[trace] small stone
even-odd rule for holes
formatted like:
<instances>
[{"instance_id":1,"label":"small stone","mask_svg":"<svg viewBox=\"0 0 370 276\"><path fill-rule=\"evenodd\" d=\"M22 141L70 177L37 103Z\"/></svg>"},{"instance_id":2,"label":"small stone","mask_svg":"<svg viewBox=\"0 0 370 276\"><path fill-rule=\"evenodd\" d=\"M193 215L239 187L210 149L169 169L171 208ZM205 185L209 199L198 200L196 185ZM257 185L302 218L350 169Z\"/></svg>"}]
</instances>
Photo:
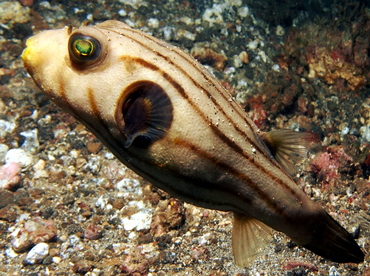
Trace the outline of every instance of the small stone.
<instances>
[{"instance_id":1,"label":"small stone","mask_svg":"<svg viewBox=\"0 0 370 276\"><path fill-rule=\"evenodd\" d=\"M22 188L21 188L14 192L15 202L17 205L22 206L31 206L32 203L33 205L34 200L30 197L28 191Z\"/></svg>"},{"instance_id":2,"label":"small stone","mask_svg":"<svg viewBox=\"0 0 370 276\"><path fill-rule=\"evenodd\" d=\"M159 23L158 19L154 18L149 18L148 21L148 26L152 28L158 28L159 24Z\"/></svg>"},{"instance_id":3,"label":"small stone","mask_svg":"<svg viewBox=\"0 0 370 276\"><path fill-rule=\"evenodd\" d=\"M11 189L18 186L20 182L21 178L20 174L21 170L21 166L17 163L11 162L7 164L6 164L0 168L0 188L7 189Z\"/></svg>"},{"instance_id":4,"label":"small stone","mask_svg":"<svg viewBox=\"0 0 370 276\"><path fill-rule=\"evenodd\" d=\"M280 72L280 66L278 64L274 64L272 67L272 71L273 70L276 72Z\"/></svg>"},{"instance_id":5,"label":"small stone","mask_svg":"<svg viewBox=\"0 0 370 276\"><path fill-rule=\"evenodd\" d=\"M223 18L221 14L217 9L213 8L209 8L207 9L206 9L202 17L203 20L208 22L212 24L215 23L221 23L223 22Z\"/></svg>"},{"instance_id":6,"label":"small stone","mask_svg":"<svg viewBox=\"0 0 370 276\"><path fill-rule=\"evenodd\" d=\"M118 14L123 17L127 15L127 12L125 10L121 9L119 11L118 9Z\"/></svg>"},{"instance_id":7,"label":"small stone","mask_svg":"<svg viewBox=\"0 0 370 276\"><path fill-rule=\"evenodd\" d=\"M243 18L247 17L250 13L249 8L247 6L243 6L243 7L238 8L238 15Z\"/></svg>"},{"instance_id":8,"label":"small stone","mask_svg":"<svg viewBox=\"0 0 370 276\"><path fill-rule=\"evenodd\" d=\"M339 274L334 266L332 266L331 268L330 266L329 275L330 276L340 276L340 272Z\"/></svg>"},{"instance_id":9,"label":"small stone","mask_svg":"<svg viewBox=\"0 0 370 276\"><path fill-rule=\"evenodd\" d=\"M9 206L9 205L5 207L0 209L0 220L4 220L10 222L14 222L17 218L18 217L17 210L13 204L13 206Z\"/></svg>"},{"instance_id":10,"label":"small stone","mask_svg":"<svg viewBox=\"0 0 370 276\"><path fill-rule=\"evenodd\" d=\"M14 122L10 122L0 119L0 138L4 138L14 130L16 126ZM1 10L1 5L0 7L0 12Z\"/></svg>"},{"instance_id":11,"label":"small stone","mask_svg":"<svg viewBox=\"0 0 370 276\"><path fill-rule=\"evenodd\" d=\"M276 27L275 34L278 36L283 36L285 35L285 31L283 27L279 25Z\"/></svg>"},{"instance_id":12,"label":"small stone","mask_svg":"<svg viewBox=\"0 0 370 276\"><path fill-rule=\"evenodd\" d=\"M83 260L74 264L73 268L72 269L74 273L85 274L90 271L92 270L93 266L92 262L87 261Z\"/></svg>"},{"instance_id":13,"label":"small stone","mask_svg":"<svg viewBox=\"0 0 370 276\"><path fill-rule=\"evenodd\" d=\"M29 167L33 162L33 158L31 154L22 149L18 148L14 149L10 149L6 154L5 157L5 161L7 164L12 162L17 163L23 168Z\"/></svg>"},{"instance_id":14,"label":"small stone","mask_svg":"<svg viewBox=\"0 0 370 276\"><path fill-rule=\"evenodd\" d=\"M239 68L243 66L243 64L239 55L234 55L233 58L233 64L235 68Z\"/></svg>"},{"instance_id":15,"label":"small stone","mask_svg":"<svg viewBox=\"0 0 370 276\"><path fill-rule=\"evenodd\" d=\"M131 194L135 194L141 196L143 192L142 193L142 189L138 180L130 178L124 178L115 185L117 189L118 190L125 193L124 194L125 197L130 195Z\"/></svg>"},{"instance_id":16,"label":"small stone","mask_svg":"<svg viewBox=\"0 0 370 276\"><path fill-rule=\"evenodd\" d=\"M45 169L46 162L44 160L40 159L33 167L35 173L33 178L36 179L43 178L47 178L49 176L46 170Z\"/></svg>"},{"instance_id":17,"label":"small stone","mask_svg":"<svg viewBox=\"0 0 370 276\"><path fill-rule=\"evenodd\" d=\"M62 261L62 258L57 256L56 256L52 258L52 262L58 264Z\"/></svg>"},{"instance_id":18,"label":"small stone","mask_svg":"<svg viewBox=\"0 0 370 276\"><path fill-rule=\"evenodd\" d=\"M247 47L252 50L256 49L258 47L259 43L259 41L255 40L252 41L247 44Z\"/></svg>"},{"instance_id":19,"label":"small stone","mask_svg":"<svg viewBox=\"0 0 370 276\"><path fill-rule=\"evenodd\" d=\"M219 52L217 52L217 46L209 43L205 43L199 42L201 43L196 43L191 50L190 54L200 62L200 63L212 66L217 69L221 71L223 70L227 61L227 58L223 51Z\"/></svg>"},{"instance_id":20,"label":"small stone","mask_svg":"<svg viewBox=\"0 0 370 276\"><path fill-rule=\"evenodd\" d=\"M11 235L13 238L11 242L14 250L19 252L27 249L36 243L45 242L49 241L55 237L57 233L57 229L55 226L53 221L49 220L45 220L39 217L37 217L26 222L20 227L17 228Z\"/></svg>"},{"instance_id":21,"label":"small stone","mask_svg":"<svg viewBox=\"0 0 370 276\"><path fill-rule=\"evenodd\" d=\"M14 203L15 199L14 198L14 194L11 192L7 190L0 190L0 208L2 208L12 203Z\"/></svg>"},{"instance_id":22,"label":"small stone","mask_svg":"<svg viewBox=\"0 0 370 276\"><path fill-rule=\"evenodd\" d=\"M152 215L151 210L147 209L144 209L134 214L129 217L126 217L122 219L123 225L125 230L128 231L135 229L138 231L149 229L151 224L152 219Z\"/></svg>"},{"instance_id":23,"label":"small stone","mask_svg":"<svg viewBox=\"0 0 370 276\"><path fill-rule=\"evenodd\" d=\"M84 234L84 236L86 239L95 240L99 239L102 235L102 228L96 225L92 224L91 224L85 229Z\"/></svg>"},{"instance_id":24,"label":"small stone","mask_svg":"<svg viewBox=\"0 0 370 276\"><path fill-rule=\"evenodd\" d=\"M125 205L125 200L123 198L119 198L112 203L113 208L114 208L118 210L122 209Z\"/></svg>"},{"instance_id":25,"label":"small stone","mask_svg":"<svg viewBox=\"0 0 370 276\"><path fill-rule=\"evenodd\" d=\"M37 263L41 263L44 258L49 254L49 245L45 243L40 243L36 245L28 252L28 253L24 261L25 264L30 264L32 265Z\"/></svg>"},{"instance_id":26,"label":"small stone","mask_svg":"<svg viewBox=\"0 0 370 276\"><path fill-rule=\"evenodd\" d=\"M243 51L239 54L239 56L241 60L244 64L248 64L249 62L249 56L247 52Z\"/></svg>"},{"instance_id":27,"label":"small stone","mask_svg":"<svg viewBox=\"0 0 370 276\"><path fill-rule=\"evenodd\" d=\"M102 143L100 142L88 142L86 145L87 148L90 152L95 154L99 152L102 146Z\"/></svg>"},{"instance_id":28,"label":"small stone","mask_svg":"<svg viewBox=\"0 0 370 276\"><path fill-rule=\"evenodd\" d=\"M0 5L0 23L5 24L25 23L30 21L31 19L30 13L30 9L31 8L22 6L18 1L3 1Z\"/></svg>"},{"instance_id":29,"label":"small stone","mask_svg":"<svg viewBox=\"0 0 370 276\"><path fill-rule=\"evenodd\" d=\"M360 133L363 141L366 142L370 142L370 126L362 126L360 129Z\"/></svg>"},{"instance_id":30,"label":"small stone","mask_svg":"<svg viewBox=\"0 0 370 276\"><path fill-rule=\"evenodd\" d=\"M33 129L33 130L21 132L20 135L23 135L21 136L25 137L25 141L23 143L21 147L25 150L29 152L34 153L38 150L40 145L39 146L38 135L38 131L37 129Z\"/></svg>"}]
</instances>

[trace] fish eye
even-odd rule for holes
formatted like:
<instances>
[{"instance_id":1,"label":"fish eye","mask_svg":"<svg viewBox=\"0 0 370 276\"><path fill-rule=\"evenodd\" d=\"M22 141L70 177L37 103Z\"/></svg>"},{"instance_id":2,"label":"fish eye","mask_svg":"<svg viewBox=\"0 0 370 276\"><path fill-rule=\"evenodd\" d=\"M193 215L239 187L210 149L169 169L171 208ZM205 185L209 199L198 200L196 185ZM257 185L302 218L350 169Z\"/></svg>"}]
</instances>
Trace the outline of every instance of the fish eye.
<instances>
[{"instance_id":1,"label":"fish eye","mask_svg":"<svg viewBox=\"0 0 370 276\"><path fill-rule=\"evenodd\" d=\"M68 45L69 54L72 61L77 65L81 67L86 67L97 61L99 59L101 52L101 46L98 40L93 37L85 35L79 33L75 33L70 37Z\"/></svg>"}]
</instances>

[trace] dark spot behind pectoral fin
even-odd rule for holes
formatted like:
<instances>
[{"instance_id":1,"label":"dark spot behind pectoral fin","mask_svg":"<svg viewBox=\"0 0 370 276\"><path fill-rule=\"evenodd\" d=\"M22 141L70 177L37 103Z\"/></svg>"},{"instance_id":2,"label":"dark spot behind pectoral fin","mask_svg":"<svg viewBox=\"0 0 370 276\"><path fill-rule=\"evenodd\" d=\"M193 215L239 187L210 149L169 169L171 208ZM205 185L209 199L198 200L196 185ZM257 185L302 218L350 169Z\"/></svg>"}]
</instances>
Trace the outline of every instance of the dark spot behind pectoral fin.
<instances>
[{"instance_id":1,"label":"dark spot behind pectoral fin","mask_svg":"<svg viewBox=\"0 0 370 276\"><path fill-rule=\"evenodd\" d=\"M135 85L133 90L123 104L122 112L124 123L124 127L123 131L127 139L124 145L126 148L132 145L140 147L145 147L158 140L164 136L171 125L173 118L173 107L170 99L164 90L157 84L150 82L142 82Z\"/></svg>"}]
</instances>

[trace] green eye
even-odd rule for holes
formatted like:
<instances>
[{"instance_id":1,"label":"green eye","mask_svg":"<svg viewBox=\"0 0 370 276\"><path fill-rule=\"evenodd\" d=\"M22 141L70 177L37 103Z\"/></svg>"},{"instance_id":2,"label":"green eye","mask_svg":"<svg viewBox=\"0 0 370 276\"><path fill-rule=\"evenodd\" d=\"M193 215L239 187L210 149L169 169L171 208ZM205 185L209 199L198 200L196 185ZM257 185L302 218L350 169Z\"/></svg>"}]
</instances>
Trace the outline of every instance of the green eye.
<instances>
[{"instance_id":1,"label":"green eye","mask_svg":"<svg viewBox=\"0 0 370 276\"><path fill-rule=\"evenodd\" d=\"M98 40L90 36L84 35L78 33L74 33L70 38L68 47L70 57L72 61L79 66L88 66L100 59L99 58L101 53L101 46Z\"/></svg>"},{"instance_id":2,"label":"green eye","mask_svg":"<svg viewBox=\"0 0 370 276\"><path fill-rule=\"evenodd\" d=\"M73 42L74 51L80 55L83 56L89 56L93 54L95 50L94 44L89 40L85 39L78 39Z\"/></svg>"}]
</instances>

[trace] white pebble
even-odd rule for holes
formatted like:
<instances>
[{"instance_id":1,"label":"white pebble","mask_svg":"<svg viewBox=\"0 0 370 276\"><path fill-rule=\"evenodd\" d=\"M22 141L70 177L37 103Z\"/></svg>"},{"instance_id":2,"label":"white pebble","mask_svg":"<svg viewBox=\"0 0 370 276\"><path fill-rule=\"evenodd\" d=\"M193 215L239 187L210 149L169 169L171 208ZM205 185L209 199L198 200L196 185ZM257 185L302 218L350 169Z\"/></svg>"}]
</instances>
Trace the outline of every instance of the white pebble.
<instances>
[{"instance_id":1,"label":"white pebble","mask_svg":"<svg viewBox=\"0 0 370 276\"><path fill-rule=\"evenodd\" d=\"M10 246L9 248L5 250L5 255L9 258L14 258L18 256L18 255Z\"/></svg>"},{"instance_id":2,"label":"white pebble","mask_svg":"<svg viewBox=\"0 0 370 276\"><path fill-rule=\"evenodd\" d=\"M189 25L193 24L193 19L189 17L185 16L184 16L180 18L179 21L180 22L187 24L185 25Z\"/></svg>"},{"instance_id":3,"label":"white pebble","mask_svg":"<svg viewBox=\"0 0 370 276\"><path fill-rule=\"evenodd\" d=\"M349 133L350 128L347 126L343 128L341 132L342 135L345 135Z\"/></svg>"},{"instance_id":4,"label":"white pebble","mask_svg":"<svg viewBox=\"0 0 370 276\"><path fill-rule=\"evenodd\" d=\"M199 241L198 241L200 245L210 244L209 243L209 242L212 238L212 237L211 233L208 233L204 235L200 237L199 236Z\"/></svg>"},{"instance_id":5,"label":"white pebble","mask_svg":"<svg viewBox=\"0 0 370 276\"><path fill-rule=\"evenodd\" d=\"M365 142L370 142L370 126L362 126L360 129L360 133L362 137L362 140Z\"/></svg>"},{"instance_id":6,"label":"white pebble","mask_svg":"<svg viewBox=\"0 0 370 276\"><path fill-rule=\"evenodd\" d=\"M248 48L252 50L257 48L259 44L259 41L255 40L254 40L250 42L249 42L247 46Z\"/></svg>"},{"instance_id":7,"label":"white pebble","mask_svg":"<svg viewBox=\"0 0 370 276\"><path fill-rule=\"evenodd\" d=\"M73 9L75 14L81 13L85 11L81 9L80 9L76 7Z\"/></svg>"},{"instance_id":8,"label":"white pebble","mask_svg":"<svg viewBox=\"0 0 370 276\"><path fill-rule=\"evenodd\" d=\"M28 264L33 264L40 263L49 253L49 245L45 243L40 243L36 245L28 252L28 253L24 261Z\"/></svg>"},{"instance_id":9,"label":"white pebble","mask_svg":"<svg viewBox=\"0 0 370 276\"><path fill-rule=\"evenodd\" d=\"M225 1L228 5L232 6L236 6L238 7L242 5L242 0L227 0Z\"/></svg>"},{"instance_id":10,"label":"white pebble","mask_svg":"<svg viewBox=\"0 0 370 276\"><path fill-rule=\"evenodd\" d=\"M118 11L118 13L121 17L122 15L122 17L127 15L127 12L125 10L121 9Z\"/></svg>"},{"instance_id":11,"label":"white pebble","mask_svg":"<svg viewBox=\"0 0 370 276\"><path fill-rule=\"evenodd\" d=\"M238 55L234 55L233 58L233 65L237 68L239 68L243 66L243 63L240 56Z\"/></svg>"},{"instance_id":12,"label":"white pebble","mask_svg":"<svg viewBox=\"0 0 370 276\"><path fill-rule=\"evenodd\" d=\"M104 152L104 157L109 160L114 159L114 155L112 153L108 152L106 152L105 154Z\"/></svg>"},{"instance_id":13,"label":"white pebble","mask_svg":"<svg viewBox=\"0 0 370 276\"><path fill-rule=\"evenodd\" d=\"M16 126L14 122L10 122L3 120L0 119L0 138L5 138L7 134L12 133Z\"/></svg>"},{"instance_id":14,"label":"white pebble","mask_svg":"<svg viewBox=\"0 0 370 276\"><path fill-rule=\"evenodd\" d=\"M48 174L46 170L45 169L46 162L43 160L41 159L33 166L34 172L35 170L34 179L45 178L49 177L48 176Z\"/></svg>"},{"instance_id":15,"label":"white pebble","mask_svg":"<svg viewBox=\"0 0 370 276\"><path fill-rule=\"evenodd\" d=\"M238 11L238 15L243 18L247 17L249 14L249 8L246 6L239 8Z\"/></svg>"},{"instance_id":16,"label":"white pebble","mask_svg":"<svg viewBox=\"0 0 370 276\"><path fill-rule=\"evenodd\" d=\"M281 71L280 70L280 66L278 64L274 64L272 67L272 71L273 70L277 72Z\"/></svg>"},{"instance_id":17,"label":"white pebble","mask_svg":"<svg viewBox=\"0 0 370 276\"><path fill-rule=\"evenodd\" d=\"M152 214L150 210L148 208L134 214L129 217L126 217L122 219L124 229L127 231L131 231L131 230L135 229L138 231L149 229L152 219Z\"/></svg>"},{"instance_id":18,"label":"white pebble","mask_svg":"<svg viewBox=\"0 0 370 276\"><path fill-rule=\"evenodd\" d=\"M11 149L6 153L5 158L5 163L10 163L12 162L20 164L23 168L30 166L33 162L33 158L31 154L22 149L18 148L14 149Z\"/></svg>"},{"instance_id":19,"label":"white pebble","mask_svg":"<svg viewBox=\"0 0 370 276\"><path fill-rule=\"evenodd\" d=\"M51 6L49 2L47 1L43 1L39 3L39 6L43 7L47 9L51 9Z\"/></svg>"},{"instance_id":20,"label":"white pebble","mask_svg":"<svg viewBox=\"0 0 370 276\"><path fill-rule=\"evenodd\" d=\"M21 132L20 135L21 135L26 138L25 139L25 140L21 146L22 148L23 149L29 152L34 153L38 150L39 146L38 135L38 131L37 129L33 129L33 130Z\"/></svg>"},{"instance_id":21,"label":"white pebble","mask_svg":"<svg viewBox=\"0 0 370 276\"><path fill-rule=\"evenodd\" d=\"M108 197L107 197L104 195L103 195L99 197L95 204L95 206L100 208L103 209L105 208L108 203Z\"/></svg>"},{"instance_id":22,"label":"white pebble","mask_svg":"<svg viewBox=\"0 0 370 276\"><path fill-rule=\"evenodd\" d=\"M158 19L154 18L149 18L148 21L148 26L154 28L158 28L159 24L159 23Z\"/></svg>"},{"instance_id":23,"label":"white pebble","mask_svg":"<svg viewBox=\"0 0 370 276\"><path fill-rule=\"evenodd\" d=\"M206 9L202 17L203 20L212 23L219 23L223 22L223 18L220 12L217 10L213 8L209 8L207 9Z\"/></svg>"},{"instance_id":24,"label":"white pebble","mask_svg":"<svg viewBox=\"0 0 370 276\"><path fill-rule=\"evenodd\" d=\"M275 34L278 36L283 36L285 35L285 31L283 27L279 25L276 27Z\"/></svg>"},{"instance_id":25,"label":"white pebble","mask_svg":"<svg viewBox=\"0 0 370 276\"><path fill-rule=\"evenodd\" d=\"M235 73L236 71L235 67L229 67L225 69L224 72L227 76L228 75Z\"/></svg>"},{"instance_id":26,"label":"white pebble","mask_svg":"<svg viewBox=\"0 0 370 276\"><path fill-rule=\"evenodd\" d=\"M259 51L258 55L260 56L264 63L265 62L266 64L267 60L267 56L265 52L263 51Z\"/></svg>"},{"instance_id":27,"label":"white pebble","mask_svg":"<svg viewBox=\"0 0 370 276\"><path fill-rule=\"evenodd\" d=\"M52 262L58 264L62 261L62 258L57 256L56 256L52 258Z\"/></svg>"},{"instance_id":28,"label":"white pebble","mask_svg":"<svg viewBox=\"0 0 370 276\"><path fill-rule=\"evenodd\" d=\"M139 181L135 179L128 178L124 178L115 185L116 187L119 191L127 193L126 195L133 193L134 193L139 196L141 196L143 192L142 191Z\"/></svg>"},{"instance_id":29,"label":"white pebble","mask_svg":"<svg viewBox=\"0 0 370 276\"><path fill-rule=\"evenodd\" d=\"M340 272L339 274L334 266L332 266L331 268L330 266L329 275L330 276L340 276Z\"/></svg>"},{"instance_id":30,"label":"white pebble","mask_svg":"<svg viewBox=\"0 0 370 276\"><path fill-rule=\"evenodd\" d=\"M181 34L181 35L190 40L193 41L195 40L196 36L195 34L186 30Z\"/></svg>"}]
</instances>

